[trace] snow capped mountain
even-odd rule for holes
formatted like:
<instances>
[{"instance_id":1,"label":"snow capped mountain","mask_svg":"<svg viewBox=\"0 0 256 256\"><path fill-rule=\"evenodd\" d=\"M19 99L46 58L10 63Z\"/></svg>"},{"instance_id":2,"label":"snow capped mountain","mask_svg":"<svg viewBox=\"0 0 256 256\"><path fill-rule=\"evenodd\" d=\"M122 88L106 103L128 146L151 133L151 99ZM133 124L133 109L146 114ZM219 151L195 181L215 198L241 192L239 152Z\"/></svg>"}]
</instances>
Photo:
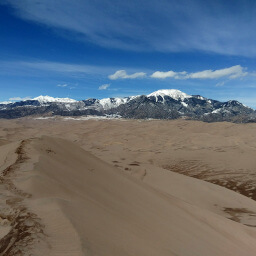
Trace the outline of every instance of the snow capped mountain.
<instances>
[{"instance_id":1,"label":"snow capped mountain","mask_svg":"<svg viewBox=\"0 0 256 256\"><path fill-rule=\"evenodd\" d=\"M130 96L132 97L116 98L106 98L99 100L99 104L101 105L104 110L107 110L118 107L119 106L122 104L126 104L127 103L131 100L135 99L135 98L139 96Z\"/></svg>"},{"instance_id":2,"label":"snow capped mountain","mask_svg":"<svg viewBox=\"0 0 256 256\"><path fill-rule=\"evenodd\" d=\"M223 102L203 97L199 95L189 95L181 91L173 89L166 89L153 92L148 95L141 95L129 97L119 98L89 99L80 101L68 98L56 98L48 96L39 96L33 99L7 104L0 103L0 118L15 118L32 115L39 115L49 116L53 115L70 116L81 116L85 115L102 116L120 116L124 118L145 119L149 118L160 119L171 119L182 118L206 121L208 122L223 121L250 122L254 119L256 123L256 111L234 100Z\"/></svg>"},{"instance_id":3,"label":"snow capped mountain","mask_svg":"<svg viewBox=\"0 0 256 256\"><path fill-rule=\"evenodd\" d=\"M193 97L185 93L175 89L161 89L163 90L159 90L152 93L146 96L148 97L152 97L152 96L156 98L157 101L158 96L162 97L164 100L164 96L168 96L176 100L183 100L187 98L189 98Z\"/></svg>"},{"instance_id":4,"label":"snow capped mountain","mask_svg":"<svg viewBox=\"0 0 256 256\"><path fill-rule=\"evenodd\" d=\"M3 104L4 105L12 103L12 101L2 101L4 102L0 102L0 104Z\"/></svg>"},{"instance_id":5,"label":"snow capped mountain","mask_svg":"<svg viewBox=\"0 0 256 256\"><path fill-rule=\"evenodd\" d=\"M128 103L126 102L130 99L128 98L105 98L100 100L99 99L99 104L104 108L102 109L106 110L117 107L122 104Z\"/></svg>"},{"instance_id":6,"label":"snow capped mountain","mask_svg":"<svg viewBox=\"0 0 256 256\"><path fill-rule=\"evenodd\" d=\"M206 100L208 99L199 95L192 95L192 97L202 100Z\"/></svg>"},{"instance_id":7,"label":"snow capped mountain","mask_svg":"<svg viewBox=\"0 0 256 256\"><path fill-rule=\"evenodd\" d=\"M64 103L72 103L77 102L76 100L68 98L56 98L48 96L41 96L43 95L39 96L35 98L31 99L34 100L36 100L40 102L41 103L57 102Z\"/></svg>"}]
</instances>

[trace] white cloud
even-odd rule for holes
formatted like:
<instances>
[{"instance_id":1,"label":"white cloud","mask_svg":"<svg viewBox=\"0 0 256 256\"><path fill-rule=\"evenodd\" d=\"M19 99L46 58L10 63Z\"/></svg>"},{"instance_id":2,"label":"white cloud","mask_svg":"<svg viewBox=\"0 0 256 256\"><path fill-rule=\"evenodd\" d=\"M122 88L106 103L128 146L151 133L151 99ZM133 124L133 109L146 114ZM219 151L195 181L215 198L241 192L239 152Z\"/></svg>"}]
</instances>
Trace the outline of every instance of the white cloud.
<instances>
[{"instance_id":1,"label":"white cloud","mask_svg":"<svg viewBox=\"0 0 256 256\"><path fill-rule=\"evenodd\" d=\"M134 74L128 75L125 70L120 70L116 71L114 74L107 76L110 77L108 78L112 80L121 79L131 79L142 78L146 77L146 73L142 72L132 73Z\"/></svg>"},{"instance_id":2,"label":"white cloud","mask_svg":"<svg viewBox=\"0 0 256 256\"><path fill-rule=\"evenodd\" d=\"M161 71L157 71L152 74L151 77L154 78L160 79L171 78L180 79L185 75L188 73L186 71L180 72L175 72L170 70L170 71L165 72Z\"/></svg>"},{"instance_id":3,"label":"white cloud","mask_svg":"<svg viewBox=\"0 0 256 256\"><path fill-rule=\"evenodd\" d=\"M67 84L58 84L57 87L67 87L69 85Z\"/></svg>"},{"instance_id":4,"label":"white cloud","mask_svg":"<svg viewBox=\"0 0 256 256\"><path fill-rule=\"evenodd\" d=\"M216 79L224 77L229 77L227 78L234 79L240 77L245 76L249 73L247 72L245 72L245 68L241 67L240 65L236 65L231 67L217 70L213 71L214 70L206 70L199 72L187 74L187 78L198 79Z\"/></svg>"},{"instance_id":5,"label":"white cloud","mask_svg":"<svg viewBox=\"0 0 256 256\"><path fill-rule=\"evenodd\" d=\"M98 90L105 90L110 87L110 84L104 84L100 86L99 86Z\"/></svg>"},{"instance_id":6,"label":"white cloud","mask_svg":"<svg viewBox=\"0 0 256 256\"><path fill-rule=\"evenodd\" d=\"M234 66L222 69L214 70L205 70L197 72L188 73L187 71L177 72L172 70L166 71L157 71L151 74L150 76L151 78L160 79L172 78L175 79L219 79L223 78L234 79L250 75L247 71L246 73L246 68L239 65ZM113 74L108 76L110 80L122 79L126 79L145 78L147 74L143 72L139 72L128 75L125 70L118 70ZM219 82L221 83L217 83L217 86L223 86L225 82Z\"/></svg>"},{"instance_id":7,"label":"white cloud","mask_svg":"<svg viewBox=\"0 0 256 256\"><path fill-rule=\"evenodd\" d=\"M31 100L31 97L28 96L26 97L21 98L23 97L14 97L8 99L11 101L20 101Z\"/></svg>"},{"instance_id":8,"label":"white cloud","mask_svg":"<svg viewBox=\"0 0 256 256\"><path fill-rule=\"evenodd\" d=\"M159 71L154 72L151 76L152 78L163 79L167 78L182 79L215 79L224 78L235 79L240 77L247 76L249 73L245 71L247 69L238 65L237 65L232 67L216 70L206 70L198 72L191 73L187 73L186 71L181 72L169 71L165 72Z\"/></svg>"}]
</instances>

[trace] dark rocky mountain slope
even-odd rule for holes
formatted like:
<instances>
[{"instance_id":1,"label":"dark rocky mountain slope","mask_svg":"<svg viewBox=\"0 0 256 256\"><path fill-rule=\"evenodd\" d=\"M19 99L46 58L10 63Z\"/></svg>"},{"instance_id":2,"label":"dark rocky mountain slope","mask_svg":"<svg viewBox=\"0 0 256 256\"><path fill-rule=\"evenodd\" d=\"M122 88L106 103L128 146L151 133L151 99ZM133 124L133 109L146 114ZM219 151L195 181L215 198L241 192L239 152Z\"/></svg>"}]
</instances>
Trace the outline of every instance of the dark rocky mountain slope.
<instances>
[{"instance_id":1,"label":"dark rocky mountain slope","mask_svg":"<svg viewBox=\"0 0 256 256\"><path fill-rule=\"evenodd\" d=\"M40 96L31 100L22 101L13 103L3 104L0 103L0 118L16 118L33 115L51 116L52 115L71 116L94 115L98 116L111 115L119 116L124 118L145 119L151 118L156 119L170 119L183 118L210 122L221 121L246 122L254 122L256 119L256 111L235 100L231 100L226 102L221 102L216 100L208 99L199 95L188 95L178 90L160 90L147 95L142 95L122 98L90 99L79 101L66 98L54 98L47 96Z\"/></svg>"}]
</instances>

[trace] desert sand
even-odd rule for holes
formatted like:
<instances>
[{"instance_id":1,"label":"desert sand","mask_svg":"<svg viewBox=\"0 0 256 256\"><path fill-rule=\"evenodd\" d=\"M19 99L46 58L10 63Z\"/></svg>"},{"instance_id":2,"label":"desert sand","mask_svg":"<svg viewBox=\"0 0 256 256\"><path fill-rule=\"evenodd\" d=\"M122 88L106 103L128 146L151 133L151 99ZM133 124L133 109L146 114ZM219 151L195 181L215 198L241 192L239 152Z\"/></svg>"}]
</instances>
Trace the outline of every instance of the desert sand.
<instances>
[{"instance_id":1,"label":"desert sand","mask_svg":"<svg viewBox=\"0 0 256 256\"><path fill-rule=\"evenodd\" d=\"M256 255L256 157L256 124L209 123L181 120L166 121L160 120L85 120L55 117L49 119L28 118L13 120L0 120L0 189L1 193L0 210L0 255L91 255L118 256L122 255L215 256L245 256Z\"/></svg>"}]
</instances>

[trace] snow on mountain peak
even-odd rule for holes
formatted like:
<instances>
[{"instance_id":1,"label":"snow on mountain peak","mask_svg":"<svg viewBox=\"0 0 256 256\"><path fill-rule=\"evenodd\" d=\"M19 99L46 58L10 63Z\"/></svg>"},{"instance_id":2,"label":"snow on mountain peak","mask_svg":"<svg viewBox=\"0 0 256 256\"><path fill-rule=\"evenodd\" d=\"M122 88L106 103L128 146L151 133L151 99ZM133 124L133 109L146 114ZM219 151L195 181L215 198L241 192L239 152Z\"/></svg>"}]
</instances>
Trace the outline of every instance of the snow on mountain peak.
<instances>
[{"instance_id":1,"label":"snow on mountain peak","mask_svg":"<svg viewBox=\"0 0 256 256\"><path fill-rule=\"evenodd\" d=\"M137 97L139 96L129 96L131 97L117 98L106 98L99 100L99 102L102 106L104 110L105 110L117 107L122 104L124 104Z\"/></svg>"},{"instance_id":2,"label":"snow on mountain peak","mask_svg":"<svg viewBox=\"0 0 256 256\"><path fill-rule=\"evenodd\" d=\"M0 104L6 105L12 103L12 101L2 101L4 102L0 102Z\"/></svg>"},{"instance_id":3,"label":"snow on mountain peak","mask_svg":"<svg viewBox=\"0 0 256 256\"><path fill-rule=\"evenodd\" d=\"M66 103L70 103L77 102L76 100L68 98L56 98L48 96L41 96L43 95L39 96L35 98L32 99L35 100L36 100L40 102L41 103L55 102Z\"/></svg>"},{"instance_id":4,"label":"snow on mountain peak","mask_svg":"<svg viewBox=\"0 0 256 256\"><path fill-rule=\"evenodd\" d=\"M181 91L174 89L161 89L163 90L159 90L152 93L146 96L149 97L153 96L157 98L158 96L162 96L160 97L164 98L164 96L168 96L176 100L184 100L185 98L189 98L193 97Z\"/></svg>"},{"instance_id":5,"label":"snow on mountain peak","mask_svg":"<svg viewBox=\"0 0 256 256\"><path fill-rule=\"evenodd\" d=\"M106 98L99 100L99 102L105 110L113 108L125 103L128 101L128 98Z\"/></svg>"}]
</instances>

